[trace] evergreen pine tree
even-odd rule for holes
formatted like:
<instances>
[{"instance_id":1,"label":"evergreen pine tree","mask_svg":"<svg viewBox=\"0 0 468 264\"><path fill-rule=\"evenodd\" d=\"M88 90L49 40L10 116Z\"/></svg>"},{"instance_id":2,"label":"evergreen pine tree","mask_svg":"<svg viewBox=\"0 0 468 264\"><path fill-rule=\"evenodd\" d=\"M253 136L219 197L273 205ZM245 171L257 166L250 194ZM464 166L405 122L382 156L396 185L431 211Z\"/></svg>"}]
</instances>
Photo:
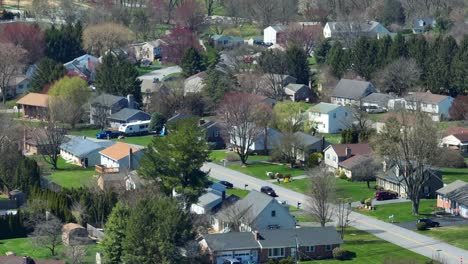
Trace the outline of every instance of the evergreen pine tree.
<instances>
[{"instance_id":1,"label":"evergreen pine tree","mask_svg":"<svg viewBox=\"0 0 468 264\"><path fill-rule=\"evenodd\" d=\"M415 35L417 36L412 36L408 42L408 56L411 58L415 59L418 65L421 70L421 74L420 78L423 83L425 83L427 78L428 65L427 60L428 62L428 56L429 52L428 48L428 44L424 36L420 35Z\"/></svg>"},{"instance_id":2,"label":"evergreen pine tree","mask_svg":"<svg viewBox=\"0 0 468 264\"><path fill-rule=\"evenodd\" d=\"M428 77L428 85L430 89L433 93L441 93L448 94L451 89L450 85L452 76L451 67L453 58L457 52L458 48L457 44L454 38L449 36L444 39L439 39L435 42L433 51L434 53L433 59L430 64L430 67Z\"/></svg>"},{"instance_id":3,"label":"evergreen pine tree","mask_svg":"<svg viewBox=\"0 0 468 264\"><path fill-rule=\"evenodd\" d=\"M450 93L452 96L460 94L468 94L468 35L465 35L456 54L453 59L452 64L452 68L451 89Z\"/></svg>"},{"instance_id":4,"label":"evergreen pine tree","mask_svg":"<svg viewBox=\"0 0 468 264\"><path fill-rule=\"evenodd\" d=\"M34 74L31 81L31 92L39 92L48 85L50 85L57 80L61 78L65 75L65 69L63 64L57 62L52 59L45 57L40 61Z\"/></svg>"},{"instance_id":5,"label":"evergreen pine tree","mask_svg":"<svg viewBox=\"0 0 468 264\"><path fill-rule=\"evenodd\" d=\"M326 63L330 66L333 75L339 79L341 78L348 69L349 63L348 57L346 52L343 48L340 42L336 41L338 42L335 42L327 55Z\"/></svg>"},{"instance_id":6,"label":"evergreen pine tree","mask_svg":"<svg viewBox=\"0 0 468 264\"><path fill-rule=\"evenodd\" d=\"M167 120L161 113L157 112L156 112L152 114L149 126L149 130L158 133L163 129L163 127Z\"/></svg>"},{"instance_id":7,"label":"evergreen pine tree","mask_svg":"<svg viewBox=\"0 0 468 264\"><path fill-rule=\"evenodd\" d=\"M407 57L408 55L408 51L405 39L403 35L401 34L397 34L397 35L394 39L390 48L389 53L388 61L390 62L401 57Z\"/></svg>"},{"instance_id":8,"label":"evergreen pine tree","mask_svg":"<svg viewBox=\"0 0 468 264\"><path fill-rule=\"evenodd\" d=\"M382 67L387 65L390 61L388 60L389 56L388 54L391 46L392 46L392 39L390 36L386 35L381 39L377 40L378 45L377 43L378 48L376 64L377 68L382 68Z\"/></svg>"},{"instance_id":9,"label":"evergreen pine tree","mask_svg":"<svg viewBox=\"0 0 468 264\"><path fill-rule=\"evenodd\" d=\"M293 45L286 50L286 55L289 74L297 79L297 83L300 84L309 85L310 71L308 63L308 57L304 49L296 45Z\"/></svg>"},{"instance_id":10,"label":"evergreen pine tree","mask_svg":"<svg viewBox=\"0 0 468 264\"><path fill-rule=\"evenodd\" d=\"M217 105L219 101L223 98L225 93L232 90L234 85L233 85L237 80L229 73L222 72L217 70L213 68L209 68L206 73L206 77L203 81L204 86L202 92L205 97L209 102L213 104L212 106Z\"/></svg>"},{"instance_id":11,"label":"evergreen pine tree","mask_svg":"<svg viewBox=\"0 0 468 264\"><path fill-rule=\"evenodd\" d=\"M113 264L117 264L122 263L123 246L122 244L125 239L125 233L128 221L130 214L130 209L126 206L121 203L117 203L113 209L105 225L106 232L106 236L102 242L102 245L107 263Z\"/></svg>"},{"instance_id":12,"label":"evergreen pine tree","mask_svg":"<svg viewBox=\"0 0 468 264\"><path fill-rule=\"evenodd\" d=\"M377 44L375 41L371 41L365 37L361 37L355 44L352 51L353 67L354 71L359 75L363 77L368 80L370 79L372 74L376 68L376 57L378 50Z\"/></svg>"},{"instance_id":13,"label":"evergreen pine tree","mask_svg":"<svg viewBox=\"0 0 468 264\"><path fill-rule=\"evenodd\" d=\"M82 26L79 22L74 25L69 24L65 25L58 29L54 26L46 30L44 34L46 46L45 51L45 55L50 58L54 60L59 62L64 63L68 62L84 54L82 47Z\"/></svg>"},{"instance_id":14,"label":"evergreen pine tree","mask_svg":"<svg viewBox=\"0 0 468 264\"><path fill-rule=\"evenodd\" d=\"M331 45L329 39L327 38L320 42L314 52L314 55L318 64L322 64L325 63L327 55L331 48Z\"/></svg>"},{"instance_id":15,"label":"evergreen pine tree","mask_svg":"<svg viewBox=\"0 0 468 264\"><path fill-rule=\"evenodd\" d=\"M185 51L181 60L181 66L184 77L188 77L198 73L204 71L206 68L203 62L203 59L198 50L192 47L190 47Z\"/></svg>"}]
</instances>

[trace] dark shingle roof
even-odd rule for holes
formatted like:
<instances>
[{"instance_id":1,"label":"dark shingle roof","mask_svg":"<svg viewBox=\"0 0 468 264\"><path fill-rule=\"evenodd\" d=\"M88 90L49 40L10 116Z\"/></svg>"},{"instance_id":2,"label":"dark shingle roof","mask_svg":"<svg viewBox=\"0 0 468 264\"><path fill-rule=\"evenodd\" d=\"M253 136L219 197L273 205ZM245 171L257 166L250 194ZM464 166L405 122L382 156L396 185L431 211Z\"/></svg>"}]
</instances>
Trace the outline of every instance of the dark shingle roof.
<instances>
[{"instance_id":1,"label":"dark shingle roof","mask_svg":"<svg viewBox=\"0 0 468 264\"><path fill-rule=\"evenodd\" d=\"M92 100L91 104L94 105L94 104L98 104L109 107L113 105L123 99L125 100L127 99L121 96L117 96L109 94L102 94Z\"/></svg>"},{"instance_id":2,"label":"dark shingle roof","mask_svg":"<svg viewBox=\"0 0 468 264\"><path fill-rule=\"evenodd\" d=\"M69 141L60 145L60 149L70 153L77 157L81 158L94 151L99 151L111 146L116 143L112 141L104 141L96 142L81 136L76 136Z\"/></svg>"},{"instance_id":3,"label":"dark shingle roof","mask_svg":"<svg viewBox=\"0 0 468 264\"><path fill-rule=\"evenodd\" d=\"M209 248L213 251L219 251L239 249L245 249L260 248L257 242L254 238L252 232L231 232L233 233L211 234L205 235L204 238Z\"/></svg>"},{"instance_id":4,"label":"dark shingle roof","mask_svg":"<svg viewBox=\"0 0 468 264\"><path fill-rule=\"evenodd\" d=\"M322 141L322 138L313 136L309 134L299 131L297 132L295 132L294 135L300 142L302 144L305 146L309 146L317 143Z\"/></svg>"},{"instance_id":5,"label":"dark shingle roof","mask_svg":"<svg viewBox=\"0 0 468 264\"><path fill-rule=\"evenodd\" d=\"M468 133L460 133L458 134L454 134L453 136L462 142L467 142L468 140Z\"/></svg>"},{"instance_id":6,"label":"dark shingle roof","mask_svg":"<svg viewBox=\"0 0 468 264\"><path fill-rule=\"evenodd\" d=\"M367 156L359 155L360 154L356 155L339 163L339 167L340 166L346 169L350 169L350 170L359 166L365 162L369 161L373 158Z\"/></svg>"},{"instance_id":7,"label":"dark shingle roof","mask_svg":"<svg viewBox=\"0 0 468 264\"><path fill-rule=\"evenodd\" d=\"M341 79L333 91L332 96L337 97L348 98L356 100L358 100L365 96L366 96L366 90L369 86L373 86L370 82L355 80L345 79Z\"/></svg>"},{"instance_id":8,"label":"dark shingle roof","mask_svg":"<svg viewBox=\"0 0 468 264\"><path fill-rule=\"evenodd\" d=\"M389 100L393 99L396 97L389 94L379 93L373 93L363 98L362 101L364 103L373 103L377 104L381 106L386 106L387 108Z\"/></svg>"},{"instance_id":9,"label":"dark shingle roof","mask_svg":"<svg viewBox=\"0 0 468 264\"><path fill-rule=\"evenodd\" d=\"M372 150L369 144L365 143L362 143L358 144L334 144L329 147L333 148L336 153L339 157L343 157L346 156L346 148L350 148L351 150L351 155L358 155L356 154L363 155L370 155L372 154Z\"/></svg>"},{"instance_id":10,"label":"dark shingle roof","mask_svg":"<svg viewBox=\"0 0 468 264\"><path fill-rule=\"evenodd\" d=\"M137 109L128 108L124 108L119 111L113 114L108 119L121 121L125 122L133 119L131 118L140 113L147 116L147 119L145 120L149 120L151 118L150 114L147 113Z\"/></svg>"},{"instance_id":11,"label":"dark shingle roof","mask_svg":"<svg viewBox=\"0 0 468 264\"><path fill-rule=\"evenodd\" d=\"M432 92L415 92L405 97L405 100L412 102L428 103L433 104L438 104L442 101L448 98L450 96L435 94L430 93Z\"/></svg>"}]
</instances>

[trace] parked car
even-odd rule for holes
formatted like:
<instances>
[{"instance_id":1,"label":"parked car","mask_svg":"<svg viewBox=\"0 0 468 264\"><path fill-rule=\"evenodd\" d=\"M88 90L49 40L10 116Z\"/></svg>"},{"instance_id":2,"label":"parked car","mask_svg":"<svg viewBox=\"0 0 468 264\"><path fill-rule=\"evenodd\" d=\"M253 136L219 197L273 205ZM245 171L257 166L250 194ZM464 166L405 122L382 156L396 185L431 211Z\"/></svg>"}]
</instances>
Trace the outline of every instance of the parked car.
<instances>
[{"instance_id":1,"label":"parked car","mask_svg":"<svg viewBox=\"0 0 468 264\"><path fill-rule=\"evenodd\" d=\"M388 200L395 199L399 196L395 193L386 191L380 191L376 193L374 197L375 199L380 201L381 200Z\"/></svg>"},{"instance_id":2,"label":"parked car","mask_svg":"<svg viewBox=\"0 0 468 264\"><path fill-rule=\"evenodd\" d=\"M383 108L375 106L365 106L365 111L368 113L385 113L387 110Z\"/></svg>"},{"instance_id":3,"label":"parked car","mask_svg":"<svg viewBox=\"0 0 468 264\"><path fill-rule=\"evenodd\" d=\"M120 134L120 133L114 131L108 130L104 130L102 131L97 133L96 136L97 139L105 139L118 138Z\"/></svg>"},{"instance_id":4,"label":"parked car","mask_svg":"<svg viewBox=\"0 0 468 264\"><path fill-rule=\"evenodd\" d=\"M227 181L219 181L219 183L225 186L227 186L225 187L231 189L233 188L233 184Z\"/></svg>"},{"instance_id":5,"label":"parked car","mask_svg":"<svg viewBox=\"0 0 468 264\"><path fill-rule=\"evenodd\" d=\"M262 186L260 190L261 192L273 197L278 197L278 196L273 189L274 188L272 188L268 186Z\"/></svg>"},{"instance_id":6,"label":"parked car","mask_svg":"<svg viewBox=\"0 0 468 264\"><path fill-rule=\"evenodd\" d=\"M426 223L426 226L429 227L439 227L440 225L440 223L427 218L421 218L417 220L417 223L421 223L422 222Z\"/></svg>"}]
</instances>

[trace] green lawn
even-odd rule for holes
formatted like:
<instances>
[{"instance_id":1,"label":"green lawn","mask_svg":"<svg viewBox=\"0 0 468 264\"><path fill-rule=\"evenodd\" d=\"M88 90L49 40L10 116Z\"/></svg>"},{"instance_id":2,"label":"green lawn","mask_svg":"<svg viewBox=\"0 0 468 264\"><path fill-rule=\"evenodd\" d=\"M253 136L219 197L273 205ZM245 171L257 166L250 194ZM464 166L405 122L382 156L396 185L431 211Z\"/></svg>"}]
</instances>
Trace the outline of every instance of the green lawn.
<instances>
[{"instance_id":1,"label":"green lawn","mask_svg":"<svg viewBox=\"0 0 468 264\"><path fill-rule=\"evenodd\" d=\"M42 247L40 248L33 246L30 238L18 238L12 239L0 240L0 255L5 255L6 252L10 251L15 252L17 256L29 256L35 259L52 259L52 258L48 249ZM95 263L95 255L98 250L98 245L94 244L86 245L86 250L87 254L85 259L85 263ZM62 256L66 249L64 245L60 245L58 248L58 253L57 255L58 259L69 260Z\"/></svg>"},{"instance_id":2,"label":"green lawn","mask_svg":"<svg viewBox=\"0 0 468 264\"><path fill-rule=\"evenodd\" d=\"M0 200L8 200L8 196L5 194L0 194Z\"/></svg>"},{"instance_id":3,"label":"green lawn","mask_svg":"<svg viewBox=\"0 0 468 264\"><path fill-rule=\"evenodd\" d=\"M307 60L309 65L315 65L316 63L316 58L314 57L309 57Z\"/></svg>"},{"instance_id":4,"label":"green lawn","mask_svg":"<svg viewBox=\"0 0 468 264\"><path fill-rule=\"evenodd\" d=\"M375 185L375 181L371 183L371 189L367 188L367 183L363 182L350 182L340 179L336 179L336 194L337 198L351 198L352 201L359 201L363 198L373 197L375 191L373 187ZM281 183L279 184L275 182L275 184L288 188L301 193L307 193L308 189L309 189L310 179L304 178L306 179L302 179L294 180L289 183Z\"/></svg>"},{"instance_id":5,"label":"green lawn","mask_svg":"<svg viewBox=\"0 0 468 264\"><path fill-rule=\"evenodd\" d=\"M237 153L231 151L225 150L213 150L210 154L210 155L209 159L213 162L220 162L224 159L226 159L226 155L229 153L233 153L232 154L237 156ZM253 155L248 157L248 161L268 161L270 158L270 156L262 155Z\"/></svg>"},{"instance_id":6,"label":"green lawn","mask_svg":"<svg viewBox=\"0 0 468 264\"><path fill-rule=\"evenodd\" d=\"M338 264L342 263L365 264L381 264L386 259L390 259L407 260L415 264L424 263L430 259L383 240L366 232L358 230L352 228L348 228L345 234L342 248L355 253L357 256L350 261L330 260L319 260L299 262L302 264Z\"/></svg>"},{"instance_id":7,"label":"green lawn","mask_svg":"<svg viewBox=\"0 0 468 264\"><path fill-rule=\"evenodd\" d=\"M291 169L286 165L280 165L265 163L254 163L246 165L248 167L242 167L237 164L230 164L226 166L229 168L249 175L263 180L270 179L266 174L266 172L280 173L284 175L291 174L292 176L296 176L303 175L304 171L300 169Z\"/></svg>"},{"instance_id":8,"label":"green lawn","mask_svg":"<svg viewBox=\"0 0 468 264\"><path fill-rule=\"evenodd\" d=\"M463 225L459 226L454 226L434 228L424 231L417 231L423 234L432 237L436 239L444 241L452 245L468 250L468 225Z\"/></svg>"},{"instance_id":9,"label":"green lawn","mask_svg":"<svg viewBox=\"0 0 468 264\"><path fill-rule=\"evenodd\" d=\"M341 134L321 134L319 133L315 135L319 137L323 136L325 137L325 141L330 142L332 144L340 144L341 140Z\"/></svg>"},{"instance_id":10,"label":"green lawn","mask_svg":"<svg viewBox=\"0 0 468 264\"><path fill-rule=\"evenodd\" d=\"M371 216L383 221L389 221L388 217L391 215L394 215L394 222L408 222L413 221L422 216L426 215L430 215L436 208L436 199L425 199L420 201L420 206L419 210L420 216L413 216L411 213L411 202L398 203L392 204L380 205L376 206L376 210L372 211L362 210L356 209L357 212L370 216Z\"/></svg>"},{"instance_id":11,"label":"green lawn","mask_svg":"<svg viewBox=\"0 0 468 264\"><path fill-rule=\"evenodd\" d=\"M58 170L54 171L49 170L50 174L47 178L52 181L65 188L76 188L89 185L95 183L96 179L93 175L96 175L95 168L93 167L83 168L79 166L68 163L67 164L63 158L59 158L58 165ZM46 164L45 166L50 166Z\"/></svg>"},{"instance_id":12,"label":"green lawn","mask_svg":"<svg viewBox=\"0 0 468 264\"><path fill-rule=\"evenodd\" d=\"M375 113L373 114L369 114L368 116L371 121L375 122L379 122L382 116L386 114L384 113Z\"/></svg>"},{"instance_id":13,"label":"green lawn","mask_svg":"<svg viewBox=\"0 0 468 264\"><path fill-rule=\"evenodd\" d=\"M154 137L151 135L148 135L144 136L126 137L122 139L112 139L112 140L126 143L139 145L143 146L147 146L151 141ZM101 130L99 129L81 129L79 130L75 130L70 132L70 134L74 135L87 136L85 137L95 138L97 133Z\"/></svg>"},{"instance_id":14,"label":"green lawn","mask_svg":"<svg viewBox=\"0 0 468 264\"><path fill-rule=\"evenodd\" d=\"M235 26L229 27L224 29L223 34L223 35L227 35L238 36L243 38L246 39L257 36L262 35L260 30L259 29L255 24L249 23L244 23L237 26Z\"/></svg>"},{"instance_id":15,"label":"green lawn","mask_svg":"<svg viewBox=\"0 0 468 264\"><path fill-rule=\"evenodd\" d=\"M249 190L245 190L234 188L232 189L227 189L226 194L231 195L235 195L241 198L243 198L249 194L250 192Z\"/></svg>"},{"instance_id":16,"label":"green lawn","mask_svg":"<svg viewBox=\"0 0 468 264\"><path fill-rule=\"evenodd\" d=\"M448 184L453 182L456 180L462 180L468 182L468 168L442 168L443 175L443 179L444 183Z\"/></svg>"}]
</instances>

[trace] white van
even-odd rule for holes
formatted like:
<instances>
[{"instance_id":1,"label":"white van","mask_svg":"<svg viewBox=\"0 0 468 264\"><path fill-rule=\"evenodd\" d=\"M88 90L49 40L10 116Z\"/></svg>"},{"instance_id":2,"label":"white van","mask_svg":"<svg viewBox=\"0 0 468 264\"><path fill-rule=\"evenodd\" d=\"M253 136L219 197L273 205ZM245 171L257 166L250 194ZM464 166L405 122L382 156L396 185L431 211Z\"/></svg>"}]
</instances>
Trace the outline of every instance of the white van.
<instances>
[{"instance_id":1,"label":"white van","mask_svg":"<svg viewBox=\"0 0 468 264\"><path fill-rule=\"evenodd\" d=\"M143 135L148 134L149 130L148 128L149 126L150 120L145 120L147 121L138 121L120 125L119 128L119 132L123 133L123 134L128 136L137 135Z\"/></svg>"}]
</instances>

